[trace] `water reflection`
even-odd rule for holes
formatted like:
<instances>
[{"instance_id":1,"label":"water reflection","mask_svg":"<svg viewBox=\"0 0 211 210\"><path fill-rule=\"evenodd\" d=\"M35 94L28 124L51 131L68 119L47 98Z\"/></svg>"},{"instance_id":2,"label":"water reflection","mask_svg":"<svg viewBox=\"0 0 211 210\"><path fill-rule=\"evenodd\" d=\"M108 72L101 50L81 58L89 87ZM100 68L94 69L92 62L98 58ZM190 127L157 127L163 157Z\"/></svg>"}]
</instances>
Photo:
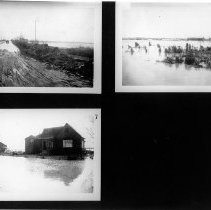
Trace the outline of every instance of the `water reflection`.
<instances>
[{"instance_id":1,"label":"water reflection","mask_svg":"<svg viewBox=\"0 0 211 210\"><path fill-rule=\"evenodd\" d=\"M63 182L66 186L70 186L68 185L75 180L83 171L84 166L80 162L78 165L75 161L75 163L72 162L70 166L68 168L66 167L60 169L62 170L54 169L48 170L44 170L44 176L45 178L49 178L55 180L59 180Z\"/></svg>"},{"instance_id":2,"label":"water reflection","mask_svg":"<svg viewBox=\"0 0 211 210\"><path fill-rule=\"evenodd\" d=\"M55 192L63 194L79 192L81 193L88 192L93 188L93 160L89 159L82 161L77 161L55 160L50 159L28 158L20 157L0 156L1 173L0 174L0 193L13 193L14 195L23 194L27 196L27 194L34 194L34 196L39 196L40 192L49 195L49 193ZM89 183L88 187L83 184L85 183Z\"/></svg>"},{"instance_id":3,"label":"water reflection","mask_svg":"<svg viewBox=\"0 0 211 210\"><path fill-rule=\"evenodd\" d=\"M161 52L162 52L161 48L158 49L159 53L159 56L161 56Z\"/></svg>"},{"instance_id":4,"label":"water reflection","mask_svg":"<svg viewBox=\"0 0 211 210\"><path fill-rule=\"evenodd\" d=\"M178 63L175 64L176 69L178 69L180 64Z\"/></svg>"}]
</instances>

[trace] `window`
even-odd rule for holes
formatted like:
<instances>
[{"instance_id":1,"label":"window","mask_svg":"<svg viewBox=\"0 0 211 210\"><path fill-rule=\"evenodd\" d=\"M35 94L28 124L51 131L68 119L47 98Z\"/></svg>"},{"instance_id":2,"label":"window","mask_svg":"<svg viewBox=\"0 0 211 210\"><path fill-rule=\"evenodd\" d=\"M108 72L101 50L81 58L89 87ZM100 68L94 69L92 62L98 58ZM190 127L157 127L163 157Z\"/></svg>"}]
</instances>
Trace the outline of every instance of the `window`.
<instances>
[{"instance_id":1,"label":"window","mask_svg":"<svg viewBox=\"0 0 211 210\"><path fill-rule=\"evenodd\" d=\"M64 148L68 148L73 147L73 140L63 140L63 146Z\"/></svg>"}]
</instances>

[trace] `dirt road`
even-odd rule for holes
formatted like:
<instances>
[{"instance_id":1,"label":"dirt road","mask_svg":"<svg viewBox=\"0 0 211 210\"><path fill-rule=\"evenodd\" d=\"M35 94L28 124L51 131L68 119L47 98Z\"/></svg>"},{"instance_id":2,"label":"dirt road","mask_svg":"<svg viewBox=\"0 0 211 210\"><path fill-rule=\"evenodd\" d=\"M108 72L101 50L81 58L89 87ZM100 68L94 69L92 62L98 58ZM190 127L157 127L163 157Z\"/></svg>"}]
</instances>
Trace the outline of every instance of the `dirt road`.
<instances>
[{"instance_id":1,"label":"dirt road","mask_svg":"<svg viewBox=\"0 0 211 210\"><path fill-rule=\"evenodd\" d=\"M10 42L8 44L4 43L0 45L0 86L13 87L13 86L18 87L85 87L87 82L77 76L73 75L68 75L64 72L52 69L47 69L45 63L42 63L34 59L25 57L20 54L18 48Z\"/></svg>"}]
</instances>

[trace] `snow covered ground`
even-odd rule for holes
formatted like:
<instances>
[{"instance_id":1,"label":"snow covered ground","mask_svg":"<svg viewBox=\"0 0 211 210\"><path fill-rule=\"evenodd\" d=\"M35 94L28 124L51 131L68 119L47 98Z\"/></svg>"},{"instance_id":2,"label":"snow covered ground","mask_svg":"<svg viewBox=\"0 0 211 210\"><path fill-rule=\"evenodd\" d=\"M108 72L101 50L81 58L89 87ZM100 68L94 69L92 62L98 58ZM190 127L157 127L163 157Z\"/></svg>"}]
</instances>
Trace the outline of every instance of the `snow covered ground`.
<instances>
[{"instance_id":1,"label":"snow covered ground","mask_svg":"<svg viewBox=\"0 0 211 210\"><path fill-rule=\"evenodd\" d=\"M13 44L10 40L8 44L6 42L0 43L0 50L6 50L10 52L19 52L19 49L14 45Z\"/></svg>"}]
</instances>

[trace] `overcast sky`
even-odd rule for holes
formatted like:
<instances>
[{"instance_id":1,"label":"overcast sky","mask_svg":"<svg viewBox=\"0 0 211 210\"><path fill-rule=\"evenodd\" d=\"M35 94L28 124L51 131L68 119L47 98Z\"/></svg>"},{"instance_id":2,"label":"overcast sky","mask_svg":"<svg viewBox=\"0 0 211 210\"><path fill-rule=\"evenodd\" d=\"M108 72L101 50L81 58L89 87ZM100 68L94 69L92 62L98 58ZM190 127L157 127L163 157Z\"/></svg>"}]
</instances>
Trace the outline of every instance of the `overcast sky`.
<instances>
[{"instance_id":1,"label":"overcast sky","mask_svg":"<svg viewBox=\"0 0 211 210\"><path fill-rule=\"evenodd\" d=\"M176 38L199 37L211 37L211 4L188 4L182 3L178 4L174 3L169 4L165 3L140 4L135 4L128 9L122 12L122 27L123 37L137 37L168 38Z\"/></svg>"},{"instance_id":2,"label":"overcast sky","mask_svg":"<svg viewBox=\"0 0 211 210\"><path fill-rule=\"evenodd\" d=\"M31 135L37 135L41 133L44 128L48 128L52 127L63 126L68 123L79 133L84 137L86 142L85 145L87 147L94 147L94 141L97 140L91 136L93 131L94 135L97 132L95 128L96 124L99 124L100 120L99 111L94 109L58 109L0 109L0 142L6 144L10 149L17 150L25 150L25 138ZM96 118L97 113L98 115L97 121Z\"/></svg>"},{"instance_id":3,"label":"overcast sky","mask_svg":"<svg viewBox=\"0 0 211 210\"><path fill-rule=\"evenodd\" d=\"M94 22L95 14L93 5L87 4L44 2L0 2L0 37L11 39L21 35L28 39L35 39L35 19L37 22L37 40L54 41L68 41L85 42L94 43Z\"/></svg>"}]
</instances>

